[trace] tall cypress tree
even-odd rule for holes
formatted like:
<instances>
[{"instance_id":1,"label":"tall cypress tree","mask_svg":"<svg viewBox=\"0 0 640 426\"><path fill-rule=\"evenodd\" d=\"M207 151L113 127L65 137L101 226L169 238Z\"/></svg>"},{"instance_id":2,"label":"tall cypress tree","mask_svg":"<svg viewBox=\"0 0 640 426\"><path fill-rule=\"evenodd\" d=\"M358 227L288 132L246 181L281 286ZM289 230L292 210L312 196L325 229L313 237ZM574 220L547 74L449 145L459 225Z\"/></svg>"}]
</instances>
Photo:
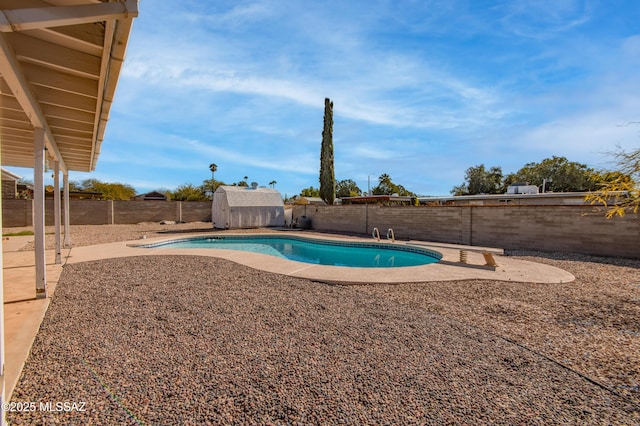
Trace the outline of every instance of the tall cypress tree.
<instances>
[{"instance_id":1,"label":"tall cypress tree","mask_svg":"<svg viewBox=\"0 0 640 426\"><path fill-rule=\"evenodd\" d=\"M333 205L335 198L334 158L332 137L333 127L333 103L329 98L325 98L324 121L324 125L322 135L322 139L320 169L320 197L329 205Z\"/></svg>"}]
</instances>

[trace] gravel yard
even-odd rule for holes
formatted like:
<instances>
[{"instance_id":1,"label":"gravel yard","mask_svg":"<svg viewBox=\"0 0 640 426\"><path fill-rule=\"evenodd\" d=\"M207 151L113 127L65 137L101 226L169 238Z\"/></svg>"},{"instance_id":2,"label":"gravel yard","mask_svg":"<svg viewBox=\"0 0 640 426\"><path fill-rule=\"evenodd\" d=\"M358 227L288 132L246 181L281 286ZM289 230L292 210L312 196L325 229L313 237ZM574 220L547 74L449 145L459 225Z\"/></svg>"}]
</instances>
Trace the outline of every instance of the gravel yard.
<instances>
[{"instance_id":1,"label":"gravel yard","mask_svg":"<svg viewBox=\"0 0 640 426\"><path fill-rule=\"evenodd\" d=\"M53 299L13 397L13 401L84 401L86 412L7 413L12 424L201 424L430 424L639 424L640 416L640 260L610 259L558 253L512 252L511 256L557 266L576 275L576 281L564 284L538 284L479 280L393 285L331 285L254 270L222 259L185 256L149 256L103 260L65 266ZM148 224L132 225L72 226L72 245L76 246L153 237L164 231L211 230L208 223L169 225ZM53 235L47 235L47 247L53 248Z\"/></svg>"}]
</instances>

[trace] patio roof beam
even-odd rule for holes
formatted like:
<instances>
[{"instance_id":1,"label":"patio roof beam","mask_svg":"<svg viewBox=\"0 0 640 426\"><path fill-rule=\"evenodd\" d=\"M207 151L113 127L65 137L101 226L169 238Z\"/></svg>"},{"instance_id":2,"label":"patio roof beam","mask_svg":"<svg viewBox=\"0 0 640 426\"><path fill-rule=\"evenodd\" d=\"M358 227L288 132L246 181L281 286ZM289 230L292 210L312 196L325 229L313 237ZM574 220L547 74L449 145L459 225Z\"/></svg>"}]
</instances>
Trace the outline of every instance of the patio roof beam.
<instances>
[{"instance_id":1,"label":"patio roof beam","mask_svg":"<svg viewBox=\"0 0 640 426\"><path fill-rule=\"evenodd\" d=\"M54 27L74 25L119 19L126 19L138 16L138 0L127 0L123 2L111 2L94 4L33 8L3 10L0 14L0 32L11 32Z\"/></svg>"},{"instance_id":2,"label":"patio roof beam","mask_svg":"<svg viewBox=\"0 0 640 426\"><path fill-rule=\"evenodd\" d=\"M30 89L29 85L26 78L22 72L20 66L13 50L6 39L6 34L0 34L0 72L8 86L27 116L33 128L40 128L44 132L44 136L47 148L52 156L59 162L60 168L63 172L67 172L67 167L59 151L45 117L38 103Z\"/></svg>"}]
</instances>

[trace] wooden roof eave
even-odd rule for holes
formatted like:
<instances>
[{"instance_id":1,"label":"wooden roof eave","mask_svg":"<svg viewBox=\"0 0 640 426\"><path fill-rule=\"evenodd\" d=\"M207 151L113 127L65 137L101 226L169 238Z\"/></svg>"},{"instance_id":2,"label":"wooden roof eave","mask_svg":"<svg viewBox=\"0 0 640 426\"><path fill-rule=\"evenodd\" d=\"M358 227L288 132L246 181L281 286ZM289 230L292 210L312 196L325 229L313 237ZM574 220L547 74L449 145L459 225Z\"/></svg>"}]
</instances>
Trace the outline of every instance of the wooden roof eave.
<instances>
[{"instance_id":1,"label":"wooden roof eave","mask_svg":"<svg viewBox=\"0 0 640 426\"><path fill-rule=\"evenodd\" d=\"M110 29L107 34L112 33L110 49L105 49L105 55L109 54L108 61L103 61L103 63L108 63L108 68L102 75L100 87L104 89L100 91L102 98L98 100L100 107L95 117L99 121L96 126L97 133L94 137L95 143L93 149L91 164L91 170L94 171L100 151L110 113L110 109L113 102L119 76L125 57L126 49L130 35L133 23L133 18L119 20L106 28Z\"/></svg>"},{"instance_id":2,"label":"wooden roof eave","mask_svg":"<svg viewBox=\"0 0 640 426\"><path fill-rule=\"evenodd\" d=\"M74 170L93 171L95 167L104 135L111 105L133 21L138 14L138 0L126 0L115 2L96 2L88 4L17 9L2 9L0 15L0 74L23 111L27 121L34 129L38 128L43 130L46 147L51 157L59 162L60 168L64 173L69 170L43 111L44 106L57 111L65 111L53 104L39 103L45 99L38 99L34 93L29 80L21 68L21 64L6 33L19 32L40 34L51 33L53 27L64 27L60 31L74 30L72 26L105 22L105 28L112 28L104 34L100 72L98 78L99 88L93 108L80 108L81 114L94 114L93 120L94 126L92 141L87 146L88 161L81 166L76 163ZM93 49L90 44L84 43L82 49ZM64 34L60 33L59 40L68 41ZM70 105L59 104L64 108L76 108ZM86 117L81 120L86 123ZM75 84L74 88L81 87Z\"/></svg>"}]
</instances>

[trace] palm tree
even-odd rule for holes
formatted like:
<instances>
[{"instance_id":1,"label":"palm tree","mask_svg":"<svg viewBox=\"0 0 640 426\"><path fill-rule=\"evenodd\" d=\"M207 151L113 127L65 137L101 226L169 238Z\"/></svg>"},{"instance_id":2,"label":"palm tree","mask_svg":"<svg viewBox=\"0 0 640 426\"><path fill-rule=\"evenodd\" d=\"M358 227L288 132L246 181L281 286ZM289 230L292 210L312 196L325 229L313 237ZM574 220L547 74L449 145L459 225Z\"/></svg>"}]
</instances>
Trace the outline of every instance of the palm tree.
<instances>
[{"instance_id":1,"label":"palm tree","mask_svg":"<svg viewBox=\"0 0 640 426\"><path fill-rule=\"evenodd\" d=\"M209 167L210 171L212 172L211 189L212 195L215 191L215 180L214 175L217 170L217 166L215 163L211 163Z\"/></svg>"},{"instance_id":2,"label":"palm tree","mask_svg":"<svg viewBox=\"0 0 640 426\"><path fill-rule=\"evenodd\" d=\"M274 188L276 183L278 182L274 180L273 179L270 183L269 181L269 185L273 188Z\"/></svg>"}]
</instances>

